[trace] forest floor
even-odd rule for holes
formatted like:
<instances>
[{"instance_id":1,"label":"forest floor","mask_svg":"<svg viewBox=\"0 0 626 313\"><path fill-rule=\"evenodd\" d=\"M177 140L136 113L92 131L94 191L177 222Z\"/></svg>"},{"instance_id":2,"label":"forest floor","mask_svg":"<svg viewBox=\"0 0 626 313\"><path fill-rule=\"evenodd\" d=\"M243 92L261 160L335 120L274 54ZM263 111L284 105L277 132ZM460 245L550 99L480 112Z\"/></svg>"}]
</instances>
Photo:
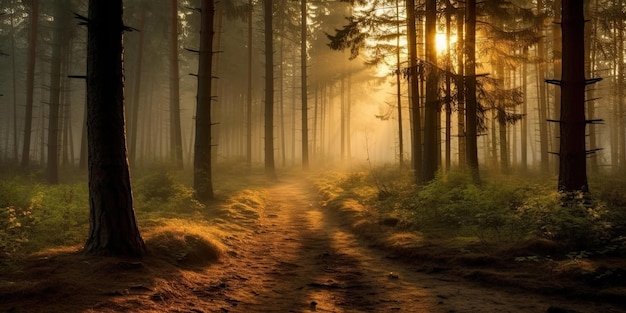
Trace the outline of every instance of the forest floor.
<instances>
[{"instance_id":1,"label":"forest floor","mask_svg":"<svg viewBox=\"0 0 626 313\"><path fill-rule=\"evenodd\" d=\"M528 270L529 266L520 266L517 272L509 266L503 271L497 271L502 261L494 258L475 258L465 266L439 264L445 253L431 246L417 258L400 254L398 249L389 250L357 237L351 230L352 221L325 205L314 186L304 181L286 179L266 188L264 203L256 214L240 215L238 223L242 227L224 231L221 248L201 243L198 237L179 235L180 245L195 246L194 250L175 252L177 241L145 239L150 253L141 261L85 256L77 252L78 246L38 253L29 257L13 269L0 272L0 312L336 312L546 312L550 307L552 312L626 312L626 306L620 306L619 301L597 302L583 296L589 289L568 287L566 292L554 293L551 288L542 289L540 284L568 286L567 282Z\"/></svg>"}]
</instances>

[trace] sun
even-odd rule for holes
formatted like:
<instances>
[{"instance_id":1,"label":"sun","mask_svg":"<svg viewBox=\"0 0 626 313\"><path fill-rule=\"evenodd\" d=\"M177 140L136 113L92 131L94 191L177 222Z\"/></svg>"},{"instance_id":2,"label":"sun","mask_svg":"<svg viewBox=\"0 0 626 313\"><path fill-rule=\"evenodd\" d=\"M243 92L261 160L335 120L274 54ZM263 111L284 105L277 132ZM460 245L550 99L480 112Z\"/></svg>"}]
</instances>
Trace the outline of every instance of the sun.
<instances>
[{"instance_id":1,"label":"sun","mask_svg":"<svg viewBox=\"0 0 626 313\"><path fill-rule=\"evenodd\" d=\"M447 49L448 41L446 34L441 33L437 33L436 36L436 49L439 55L440 54L445 54ZM451 44L455 43L457 39L455 35L451 35L450 38L450 44Z\"/></svg>"}]
</instances>

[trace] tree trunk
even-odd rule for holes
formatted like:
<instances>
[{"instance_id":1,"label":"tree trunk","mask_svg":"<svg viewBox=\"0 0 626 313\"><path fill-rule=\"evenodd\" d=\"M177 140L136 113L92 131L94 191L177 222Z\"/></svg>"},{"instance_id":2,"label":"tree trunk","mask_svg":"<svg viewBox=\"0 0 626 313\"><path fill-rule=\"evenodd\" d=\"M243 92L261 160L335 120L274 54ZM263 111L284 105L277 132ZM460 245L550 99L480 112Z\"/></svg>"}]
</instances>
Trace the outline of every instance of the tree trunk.
<instances>
[{"instance_id":1,"label":"tree trunk","mask_svg":"<svg viewBox=\"0 0 626 313\"><path fill-rule=\"evenodd\" d=\"M422 182L427 183L433 180L438 167L439 144L438 139L439 112L438 75L436 41L436 28L437 0L426 0L426 60L427 64L426 69L427 74L426 81L426 95L424 121L424 155L422 175Z\"/></svg>"},{"instance_id":2,"label":"tree trunk","mask_svg":"<svg viewBox=\"0 0 626 313\"><path fill-rule=\"evenodd\" d=\"M540 160L541 172L548 173L550 168L549 153L548 127L547 123L548 115L548 109L546 87L544 82L545 78L546 64L546 57L544 40L544 36L540 36L537 45L537 53L540 61L537 65L536 69L538 77L538 89L539 97L538 95L539 106L538 110L539 128L540 156ZM543 0L537 0L537 10L540 14L544 14L544 9Z\"/></svg>"},{"instance_id":3,"label":"tree trunk","mask_svg":"<svg viewBox=\"0 0 626 313\"><path fill-rule=\"evenodd\" d=\"M213 55L214 17L215 11L214 0L203 0L201 11L200 47L198 69L198 78L197 99L194 156L194 182L195 196L200 202L205 202L214 198L212 182L212 133L211 129L212 123L211 115L212 89L212 69Z\"/></svg>"},{"instance_id":4,"label":"tree trunk","mask_svg":"<svg viewBox=\"0 0 626 313\"><path fill-rule=\"evenodd\" d=\"M407 38L409 54L409 75L408 80L410 87L410 106L412 117L412 155L414 172L416 183L421 183L422 151L421 126L421 117L419 105L419 81L417 63L417 34L415 25L416 21L415 8L415 0L406 0L407 12Z\"/></svg>"},{"instance_id":5,"label":"tree trunk","mask_svg":"<svg viewBox=\"0 0 626 313\"><path fill-rule=\"evenodd\" d=\"M65 12L70 4L65 0L61 0L55 6L51 59L50 82L48 125L48 136L47 141L48 145L46 171L47 182L50 184L58 184L59 148L59 119L60 107L61 85L61 68L65 59L63 56L66 52L66 47L69 42L67 36L68 29L66 25L71 19Z\"/></svg>"},{"instance_id":6,"label":"tree trunk","mask_svg":"<svg viewBox=\"0 0 626 313\"><path fill-rule=\"evenodd\" d=\"M301 104L302 116L301 121L302 157L302 168L306 171L309 167L309 154L308 123L308 108L307 69L307 15L307 0L301 0L301 45L300 49L301 71L301 86L302 90L301 95Z\"/></svg>"},{"instance_id":7,"label":"tree trunk","mask_svg":"<svg viewBox=\"0 0 626 313\"><path fill-rule=\"evenodd\" d=\"M142 31L139 32L139 39L137 51L137 58L135 64L135 75L133 83L133 99L131 107L132 108L130 116L131 123L130 124L130 141L129 145L130 153L129 158L131 163L135 163L137 156L137 149L138 143L137 134L139 130L138 124L139 122L139 106L141 91L142 70L143 52L145 28L144 30L145 22L146 8L141 8L140 23L139 27Z\"/></svg>"},{"instance_id":8,"label":"tree trunk","mask_svg":"<svg viewBox=\"0 0 626 313\"><path fill-rule=\"evenodd\" d=\"M465 115L466 110L465 107L465 80L464 75L465 71L464 52L464 39L462 34L464 33L464 10L457 8L457 14L456 18L457 26L457 49L458 77L456 81L458 98L457 100L458 104L458 120L457 124L458 132L458 149L459 167L466 167L466 138Z\"/></svg>"},{"instance_id":9,"label":"tree trunk","mask_svg":"<svg viewBox=\"0 0 626 313\"><path fill-rule=\"evenodd\" d=\"M253 21L252 22L254 9L252 0L249 0L248 5L249 5L248 20L248 62L247 85L246 120L246 162L248 169L251 169L252 163L252 60L253 56L252 41L253 35L252 31Z\"/></svg>"},{"instance_id":10,"label":"tree trunk","mask_svg":"<svg viewBox=\"0 0 626 313\"><path fill-rule=\"evenodd\" d=\"M265 173L270 178L275 178L274 145L274 76L273 69L274 65L273 58L273 27L272 23L273 7L273 0L264 0L264 19L265 41L265 125L264 130L265 136L264 140L265 144Z\"/></svg>"},{"instance_id":11,"label":"tree trunk","mask_svg":"<svg viewBox=\"0 0 626 313\"><path fill-rule=\"evenodd\" d=\"M121 0L113 1L105 1L89 0L89 13L87 67L89 171L90 231L85 247L86 254L131 257L142 257L145 252L145 246L138 229L134 213L125 135L123 70L122 57L123 50L122 39L124 27L122 19L123 6Z\"/></svg>"},{"instance_id":12,"label":"tree trunk","mask_svg":"<svg viewBox=\"0 0 626 313\"><path fill-rule=\"evenodd\" d=\"M576 0L562 0L562 41L563 55L561 89L561 103L559 169L559 178L558 187L559 191L588 191L586 168L585 128L586 128L585 111L585 102L584 43L584 25L583 2Z\"/></svg>"},{"instance_id":13,"label":"tree trunk","mask_svg":"<svg viewBox=\"0 0 626 313\"><path fill-rule=\"evenodd\" d=\"M179 81L178 41L178 0L170 0L170 52L169 56L170 66L170 139L171 158L178 169L183 169L183 149L180 110Z\"/></svg>"},{"instance_id":14,"label":"tree trunk","mask_svg":"<svg viewBox=\"0 0 626 313\"><path fill-rule=\"evenodd\" d=\"M397 25L396 30L397 34L396 43L396 63L397 61L396 70L396 91L397 101L398 135L398 156L399 164L402 169L404 160L403 129L402 116L402 109L401 76L400 77L401 69L401 60L400 56L401 52L400 39L400 13L399 0L395 0L396 10Z\"/></svg>"},{"instance_id":15,"label":"tree trunk","mask_svg":"<svg viewBox=\"0 0 626 313\"><path fill-rule=\"evenodd\" d=\"M30 156L31 135L32 131L33 108L34 86L34 77L35 71L38 27L39 5L39 0L32 0L31 4L30 25L28 44L28 50L26 86L26 103L24 127L24 134L21 166L24 170L29 166Z\"/></svg>"},{"instance_id":16,"label":"tree trunk","mask_svg":"<svg viewBox=\"0 0 626 313\"><path fill-rule=\"evenodd\" d=\"M19 161L18 156L19 145L18 142L18 122L17 113L18 107L17 102L17 74L16 57L15 42L16 34L14 22L15 16L15 10L13 10L10 16L11 34L11 47L12 69L12 85L13 97L12 95L13 103L13 161L17 163Z\"/></svg>"},{"instance_id":17,"label":"tree trunk","mask_svg":"<svg viewBox=\"0 0 626 313\"><path fill-rule=\"evenodd\" d=\"M470 169L472 176L475 181L479 181L479 171L477 141L477 126L478 121L477 114L476 83L476 75L475 71L476 65L476 0L467 0L466 5L466 36L465 40L466 50L466 58L465 62L466 68L465 74L466 86L466 141L466 156L467 164Z\"/></svg>"},{"instance_id":18,"label":"tree trunk","mask_svg":"<svg viewBox=\"0 0 626 313\"><path fill-rule=\"evenodd\" d=\"M596 49L593 38L597 35L597 21L595 20L592 22L585 25L585 38L588 38L585 42L586 73L591 76L594 70L596 59ZM595 91L592 87L588 92L587 113L587 119L594 120L596 115L595 110ZM592 152L597 150L597 136L596 127L592 122L589 126L589 148ZM595 156L589 159L589 168L591 172L595 174L598 173L598 158ZM587 1L585 4L585 15L589 17L591 14L591 1ZM593 3L597 12L598 7L598 1L594 0Z\"/></svg>"}]
</instances>

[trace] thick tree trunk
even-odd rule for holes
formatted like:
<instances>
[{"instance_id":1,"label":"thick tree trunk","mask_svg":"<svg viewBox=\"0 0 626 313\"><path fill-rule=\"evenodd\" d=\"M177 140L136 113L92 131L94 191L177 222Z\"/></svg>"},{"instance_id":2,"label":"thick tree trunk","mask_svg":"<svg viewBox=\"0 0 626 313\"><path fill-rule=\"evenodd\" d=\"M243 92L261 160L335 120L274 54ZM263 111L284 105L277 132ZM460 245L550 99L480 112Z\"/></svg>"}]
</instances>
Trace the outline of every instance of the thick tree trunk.
<instances>
[{"instance_id":1,"label":"thick tree trunk","mask_svg":"<svg viewBox=\"0 0 626 313\"><path fill-rule=\"evenodd\" d=\"M89 11L87 73L88 115L90 230L84 251L89 254L131 257L142 257L145 252L145 247L137 226L134 213L125 135L123 72L122 55L123 51L122 38L124 26L122 19L123 6L121 0L113 1L105 1L89 0Z\"/></svg>"},{"instance_id":2,"label":"thick tree trunk","mask_svg":"<svg viewBox=\"0 0 626 313\"><path fill-rule=\"evenodd\" d=\"M562 36L563 58L561 88L561 103L559 169L559 176L558 187L559 191L588 191L588 186L586 172L586 162L585 133L586 126L585 113L585 101L584 42L584 25L583 2L576 0L562 0Z\"/></svg>"},{"instance_id":3,"label":"thick tree trunk","mask_svg":"<svg viewBox=\"0 0 626 313\"><path fill-rule=\"evenodd\" d=\"M265 137L264 139L265 145L264 149L265 153L265 171L267 176L271 178L275 178L274 145L274 79L273 67L274 65L273 56L273 17L273 0L264 0L264 19L265 41L265 113L264 122L265 120L264 133Z\"/></svg>"},{"instance_id":4,"label":"thick tree trunk","mask_svg":"<svg viewBox=\"0 0 626 313\"><path fill-rule=\"evenodd\" d=\"M468 0L466 3L466 33L465 44L466 58L465 62L466 68L466 102L467 106L466 111L466 156L467 164L475 181L479 181L479 171L477 141L477 128L478 124L476 90L476 47L476 0Z\"/></svg>"},{"instance_id":5,"label":"thick tree trunk","mask_svg":"<svg viewBox=\"0 0 626 313\"><path fill-rule=\"evenodd\" d=\"M183 169L183 150L181 124L180 111L179 82L178 42L178 0L170 0L170 53L169 55L170 67L170 140L171 158L178 169Z\"/></svg>"},{"instance_id":6,"label":"thick tree trunk","mask_svg":"<svg viewBox=\"0 0 626 313\"><path fill-rule=\"evenodd\" d=\"M30 159L30 151L32 127L33 111L34 83L34 79L36 58L38 25L39 8L39 0L32 0L31 5L30 24L28 44L28 51L26 85L26 103L24 127L24 134L22 155L21 162L21 166L24 170L28 167Z\"/></svg>"},{"instance_id":7,"label":"thick tree trunk","mask_svg":"<svg viewBox=\"0 0 626 313\"><path fill-rule=\"evenodd\" d=\"M211 116L212 88L212 71L214 24L214 18L215 8L213 0L203 0L201 9L202 15L201 20L199 61L198 66L198 78L195 138L194 155L194 180L195 196L199 201L204 202L213 199L212 172L212 133L211 128L212 120Z\"/></svg>"}]
</instances>

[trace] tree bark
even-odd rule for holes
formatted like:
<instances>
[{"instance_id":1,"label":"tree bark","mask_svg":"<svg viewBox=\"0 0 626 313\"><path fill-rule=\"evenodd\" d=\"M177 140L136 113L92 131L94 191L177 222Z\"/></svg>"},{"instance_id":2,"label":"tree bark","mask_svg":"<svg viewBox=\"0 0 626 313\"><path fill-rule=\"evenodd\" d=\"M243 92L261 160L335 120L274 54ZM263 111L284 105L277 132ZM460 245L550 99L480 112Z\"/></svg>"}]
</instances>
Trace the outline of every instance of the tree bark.
<instances>
[{"instance_id":1,"label":"tree bark","mask_svg":"<svg viewBox=\"0 0 626 313\"><path fill-rule=\"evenodd\" d=\"M273 59L273 17L273 0L264 0L264 19L265 41L265 101L264 122L265 120L264 133L265 137L264 139L265 145L264 149L265 153L265 173L270 178L275 178L274 145L274 77L273 68L274 64Z\"/></svg>"},{"instance_id":2,"label":"tree bark","mask_svg":"<svg viewBox=\"0 0 626 313\"><path fill-rule=\"evenodd\" d=\"M203 0L201 9L202 15L201 20L199 61L198 66L198 77L195 142L194 151L194 180L195 196L199 201L204 202L213 199L212 172L212 133L211 129L212 123L211 113L212 91L212 71L214 24L214 17L215 11L214 0Z\"/></svg>"},{"instance_id":3,"label":"tree bark","mask_svg":"<svg viewBox=\"0 0 626 313\"><path fill-rule=\"evenodd\" d=\"M138 229L135 219L126 146L124 108L123 66L122 59L123 48L122 39L124 27L122 19L123 6L121 0L113 1L89 0L87 71L89 166L90 233L85 246L86 254L129 257L142 257L145 252L145 246Z\"/></svg>"},{"instance_id":4,"label":"tree bark","mask_svg":"<svg viewBox=\"0 0 626 313\"><path fill-rule=\"evenodd\" d=\"M143 54L144 38L145 30L144 32L146 9L142 7L140 18L140 26L139 39L137 51L137 56L135 64L135 75L133 83L133 99L131 107L130 121L130 142L129 146L130 152L130 162L134 164L137 157L137 149L138 143L137 134L139 130L139 125L138 127L139 119L138 117L139 113L139 106L141 91L142 70ZM145 140L151 140L146 138Z\"/></svg>"},{"instance_id":5,"label":"tree bark","mask_svg":"<svg viewBox=\"0 0 626 313\"><path fill-rule=\"evenodd\" d=\"M476 0L467 0L466 5L466 36L465 40L466 52L466 72L465 80L466 82L466 137L466 156L467 164L475 181L479 181L479 171L477 141L477 125L478 121L477 116L476 81L476 51L475 47L476 43Z\"/></svg>"},{"instance_id":6,"label":"tree bark","mask_svg":"<svg viewBox=\"0 0 626 313\"><path fill-rule=\"evenodd\" d=\"M21 167L24 169L28 168L30 159L30 151L32 127L34 87L34 75L36 62L37 38L38 30L39 0L32 0L31 4L30 25L28 44L28 51L26 85L26 103L24 127L24 134L22 155L21 162Z\"/></svg>"},{"instance_id":7,"label":"tree bark","mask_svg":"<svg viewBox=\"0 0 626 313\"><path fill-rule=\"evenodd\" d=\"M415 0L406 0L407 12L407 38L409 54L409 72L408 79L410 87L410 104L412 124L412 155L415 180L418 184L422 181L421 177L422 157L421 119L419 104L419 84L417 57L417 34L415 25L416 21L415 8Z\"/></svg>"},{"instance_id":8,"label":"tree bark","mask_svg":"<svg viewBox=\"0 0 626 313\"><path fill-rule=\"evenodd\" d=\"M246 124L246 161L248 169L251 169L252 163L252 56L253 58L252 41L253 35L252 30L253 20L252 22L253 14L253 1L249 0L248 5L249 5L248 20L248 66L247 81Z\"/></svg>"},{"instance_id":9,"label":"tree bark","mask_svg":"<svg viewBox=\"0 0 626 313\"><path fill-rule=\"evenodd\" d=\"M301 45L300 49L301 71L301 82L302 86L301 99L301 105L302 115L301 120L302 156L302 168L306 171L309 167L309 154L308 123L308 108L307 69L307 14L307 0L301 0Z\"/></svg>"},{"instance_id":10,"label":"tree bark","mask_svg":"<svg viewBox=\"0 0 626 313\"><path fill-rule=\"evenodd\" d=\"M183 169L183 150L181 124L180 111L179 80L178 40L178 0L170 0L170 53L169 57L170 69L170 140L171 158L178 169Z\"/></svg>"},{"instance_id":11,"label":"tree bark","mask_svg":"<svg viewBox=\"0 0 626 313\"><path fill-rule=\"evenodd\" d=\"M436 39L437 0L426 0L426 60L427 64L426 69L427 74L426 81L426 96L424 118L424 154L422 176L422 182L427 183L433 180L438 167L439 146L438 137L439 129L438 129L440 117L439 112L438 76L439 72L437 60Z\"/></svg>"},{"instance_id":12,"label":"tree bark","mask_svg":"<svg viewBox=\"0 0 626 313\"><path fill-rule=\"evenodd\" d=\"M584 42L584 25L583 2L576 0L562 0L562 41L563 55L561 89L561 101L559 169L558 191L588 191L588 186L586 172L586 159L585 136L586 123L585 116L585 101Z\"/></svg>"}]
</instances>

